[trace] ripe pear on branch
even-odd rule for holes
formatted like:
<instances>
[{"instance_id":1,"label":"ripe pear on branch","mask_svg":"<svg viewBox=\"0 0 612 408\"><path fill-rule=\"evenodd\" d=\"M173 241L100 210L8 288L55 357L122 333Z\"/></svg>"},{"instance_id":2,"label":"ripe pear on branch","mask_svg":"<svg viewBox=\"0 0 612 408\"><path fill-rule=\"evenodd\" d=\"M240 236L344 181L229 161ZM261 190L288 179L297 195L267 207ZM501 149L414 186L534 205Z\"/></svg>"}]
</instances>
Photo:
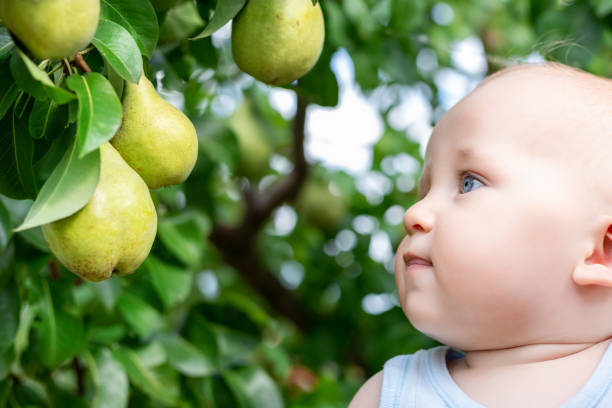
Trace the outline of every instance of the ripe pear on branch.
<instances>
[{"instance_id":1,"label":"ripe pear on branch","mask_svg":"<svg viewBox=\"0 0 612 408\"><path fill-rule=\"evenodd\" d=\"M232 51L235 62L241 70L263 82L272 85L282 85L287 84L303 76L314 66L322 51L325 33L323 16L319 2L314 7L312 0L249 0L244 8L234 19L232 25Z\"/></svg>"},{"instance_id":2,"label":"ripe pear on branch","mask_svg":"<svg viewBox=\"0 0 612 408\"><path fill-rule=\"evenodd\" d=\"M28 49L36 57L42 59L48 58L57 59L67 58L84 49L91 41L96 31L100 13L100 0L0 0L0 16L7 27Z\"/></svg>"},{"instance_id":3,"label":"ripe pear on branch","mask_svg":"<svg viewBox=\"0 0 612 408\"><path fill-rule=\"evenodd\" d=\"M130 274L143 262L150 252L157 230L157 215L149 190L144 182L107 141L100 148L101 162L99 182L91 198L81 210L70 216L42 226L44 236L51 250L62 264L72 272L89 281L100 281L110 278L113 274L122 275Z\"/></svg>"},{"instance_id":4,"label":"ripe pear on branch","mask_svg":"<svg viewBox=\"0 0 612 408\"><path fill-rule=\"evenodd\" d=\"M151 189L182 183L189 176L196 162L198 151L198 143L196 131L192 123L186 115L166 101L157 93L153 85L143 74L138 84L127 82L124 92L123 107L124 112L122 125L113 138L111 142L124 159L144 180Z\"/></svg>"}]
</instances>

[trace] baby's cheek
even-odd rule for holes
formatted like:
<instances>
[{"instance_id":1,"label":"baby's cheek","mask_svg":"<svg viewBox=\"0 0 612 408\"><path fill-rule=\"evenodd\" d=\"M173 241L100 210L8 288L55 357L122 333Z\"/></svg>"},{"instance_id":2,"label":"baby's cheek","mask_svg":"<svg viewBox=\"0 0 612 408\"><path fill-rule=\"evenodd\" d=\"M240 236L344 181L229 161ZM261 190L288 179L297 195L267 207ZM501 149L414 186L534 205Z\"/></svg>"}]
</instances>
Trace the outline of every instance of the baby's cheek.
<instances>
[{"instance_id":1,"label":"baby's cheek","mask_svg":"<svg viewBox=\"0 0 612 408\"><path fill-rule=\"evenodd\" d=\"M457 307L467 304L477 307L489 307L503 297L511 297L516 285L517 276L523 269L521 258L522 248L518 248L525 242L517 235L514 223L503 221L497 217L483 217L479 219L470 215L462 218L439 220L435 246L436 274L441 286L447 291L454 291L453 296L448 298L458 303Z\"/></svg>"}]
</instances>

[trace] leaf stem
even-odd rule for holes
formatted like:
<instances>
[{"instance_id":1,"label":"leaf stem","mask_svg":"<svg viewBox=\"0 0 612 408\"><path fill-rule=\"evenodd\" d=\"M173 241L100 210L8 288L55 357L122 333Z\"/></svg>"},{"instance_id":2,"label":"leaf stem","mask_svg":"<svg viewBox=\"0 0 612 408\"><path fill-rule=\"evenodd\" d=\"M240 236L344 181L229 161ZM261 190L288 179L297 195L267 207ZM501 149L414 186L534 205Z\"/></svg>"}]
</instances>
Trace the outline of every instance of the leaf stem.
<instances>
[{"instance_id":1,"label":"leaf stem","mask_svg":"<svg viewBox=\"0 0 612 408\"><path fill-rule=\"evenodd\" d=\"M72 69L68 60L69 59L63 58L64 66L66 72L66 76L69 76L73 74Z\"/></svg>"},{"instance_id":2,"label":"leaf stem","mask_svg":"<svg viewBox=\"0 0 612 408\"><path fill-rule=\"evenodd\" d=\"M53 74L64 66L62 64L61 62L56 65L56 66L52 68L52 70L48 72L48 75L52 75Z\"/></svg>"}]
</instances>

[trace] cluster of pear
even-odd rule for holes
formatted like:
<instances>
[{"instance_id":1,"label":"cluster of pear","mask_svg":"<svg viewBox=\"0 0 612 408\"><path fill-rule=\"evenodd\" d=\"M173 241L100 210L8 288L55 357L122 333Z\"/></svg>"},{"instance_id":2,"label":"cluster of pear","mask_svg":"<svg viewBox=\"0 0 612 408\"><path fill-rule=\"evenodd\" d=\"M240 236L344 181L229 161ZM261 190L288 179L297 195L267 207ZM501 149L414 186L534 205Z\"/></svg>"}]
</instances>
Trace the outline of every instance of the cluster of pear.
<instances>
[{"instance_id":1,"label":"cluster of pear","mask_svg":"<svg viewBox=\"0 0 612 408\"><path fill-rule=\"evenodd\" d=\"M43 226L42 230L51 250L63 265L76 274L89 281L99 281L110 278L113 274L124 275L133 272L147 257L157 232L157 215L149 190L184 182L191 172L197 159L198 141L194 126L182 112L161 98L144 73L137 84L126 82L122 103L123 117L121 126L111 140L100 147L100 174L98 184L86 205L74 214ZM39 58L64 58L72 56L89 44L96 30L100 13L100 0L0 0L0 15L8 28L31 53Z\"/></svg>"},{"instance_id":2,"label":"cluster of pear","mask_svg":"<svg viewBox=\"0 0 612 408\"><path fill-rule=\"evenodd\" d=\"M149 190L182 183L189 176L197 160L198 144L195 128L189 119L179 110L161 98L149 80L143 75L138 84L126 83L123 104L123 120L120 128L111 140L100 147L101 165L99 182L92 196L86 205L73 215L43 226L42 230L51 250L66 268L85 279L92 281L100 281L110 278L113 274L124 275L132 273L148 256L157 232L157 215Z\"/></svg>"},{"instance_id":3,"label":"cluster of pear","mask_svg":"<svg viewBox=\"0 0 612 408\"><path fill-rule=\"evenodd\" d=\"M250 0L232 22L232 51L234 60L240 69L262 82L272 85L284 85L294 81L310 71L320 56L323 46L325 33L323 15L319 3L313 4L313 0Z\"/></svg>"}]
</instances>

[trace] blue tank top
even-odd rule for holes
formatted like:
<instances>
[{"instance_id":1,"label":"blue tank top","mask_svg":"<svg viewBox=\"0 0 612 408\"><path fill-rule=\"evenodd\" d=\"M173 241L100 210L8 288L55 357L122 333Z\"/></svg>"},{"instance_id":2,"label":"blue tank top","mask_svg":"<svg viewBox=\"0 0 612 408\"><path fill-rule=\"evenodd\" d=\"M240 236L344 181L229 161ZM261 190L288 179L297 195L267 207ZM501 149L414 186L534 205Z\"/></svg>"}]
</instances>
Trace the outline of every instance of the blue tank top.
<instances>
[{"instance_id":1,"label":"blue tank top","mask_svg":"<svg viewBox=\"0 0 612 408\"><path fill-rule=\"evenodd\" d=\"M439 346L431 349L420 350L413 354L393 357L384 364L383 377L379 408L486 408L466 395L453 380L447 368L446 362L461 358L463 354L447 346ZM573 398L562 405L558 408L608 408L612 407L612 341L595 370L587 382Z\"/></svg>"}]
</instances>

